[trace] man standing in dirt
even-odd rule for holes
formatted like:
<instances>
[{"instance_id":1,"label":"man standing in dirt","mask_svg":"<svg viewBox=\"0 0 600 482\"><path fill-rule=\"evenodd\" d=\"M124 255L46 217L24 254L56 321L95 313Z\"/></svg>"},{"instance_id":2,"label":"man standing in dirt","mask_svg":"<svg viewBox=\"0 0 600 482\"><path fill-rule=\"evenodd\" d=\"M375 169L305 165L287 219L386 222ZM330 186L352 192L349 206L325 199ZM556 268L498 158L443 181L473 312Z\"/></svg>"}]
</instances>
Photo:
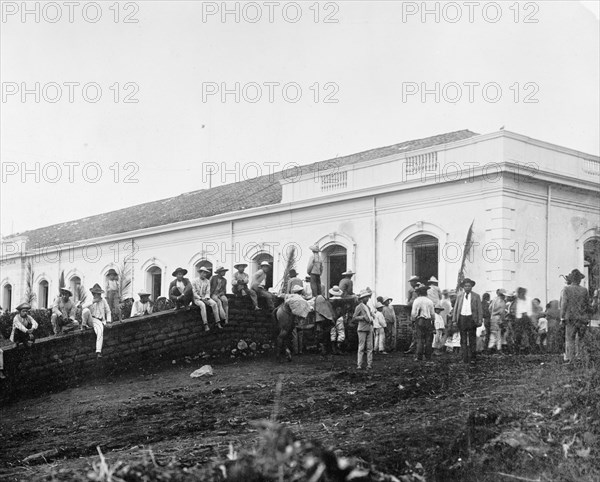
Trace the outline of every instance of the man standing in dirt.
<instances>
[{"instance_id":1,"label":"man standing in dirt","mask_svg":"<svg viewBox=\"0 0 600 482\"><path fill-rule=\"evenodd\" d=\"M410 285L408 292L407 301L407 306L409 311L412 310L412 306L417 297L417 293L415 290L420 283L420 278L414 274L408 281ZM411 343L409 347L404 353L407 354L414 353L416 348L416 337L415 324L413 324L412 333L412 339Z\"/></svg>"},{"instance_id":2,"label":"man standing in dirt","mask_svg":"<svg viewBox=\"0 0 600 482\"><path fill-rule=\"evenodd\" d=\"M435 314L433 302L427 297L428 293L429 287L425 285L421 285L415 289L418 297L412 304L411 315L416 334L416 360L421 361L424 355L427 361L431 360L432 352L432 344L434 329Z\"/></svg>"},{"instance_id":3,"label":"man standing in dirt","mask_svg":"<svg viewBox=\"0 0 600 482\"><path fill-rule=\"evenodd\" d=\"M580 285L581 280L586 277L577 269L574 269L570 274L571 284L564 287L560 302L560 312L561 322L566 325L565 345L566 344L565 362L570 363L574 358L579 356L581 351L581 344L586 331L589 318L588 314L589 304L589 297L588 290Z\"/></svg>"},{"instance_id":4,"label":"man standing in dirt","mask_svg":"<svg viewBox=\"0 0 600 482\"><path fill-rule=\"evenodd\" d=\"M466 277L461 284L464 292L457 296L455 307L453 313L453 323L457 324L460 334L462 355L464 363L476 364L476 329L482 325L482 306L480 294L471 291L476 282Z\"/></svg>"}]
</instances>

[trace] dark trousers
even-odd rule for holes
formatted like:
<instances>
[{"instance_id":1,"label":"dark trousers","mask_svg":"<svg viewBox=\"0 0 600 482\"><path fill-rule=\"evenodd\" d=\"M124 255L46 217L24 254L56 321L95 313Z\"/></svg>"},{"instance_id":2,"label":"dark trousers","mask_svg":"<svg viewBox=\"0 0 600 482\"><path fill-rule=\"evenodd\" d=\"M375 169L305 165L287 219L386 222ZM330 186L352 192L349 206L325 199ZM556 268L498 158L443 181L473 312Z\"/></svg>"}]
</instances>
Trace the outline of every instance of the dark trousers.
<instances>
[{"instance_id":1,"label":"dark trousers","mask_svg":"<svg viewBox=\"0 0 600 482\"><path fill-rule=\"evenodd\" d=\"M321 279L320 275L316 274L310 274L310 282L312 294L313 297L316 297L318 295L322 295L321 290Z\"/></svg>"},{"instance_id":2,"label":"dark trousers","mask_svg":"<svg viewBox=\"0 0 600 482\"><path fill-rule=\"evenodd\" d=\"M477 328L472 316L467 316L459 315L458 326L461 339L461 349L463 361L467 363L476 361L476 328Z\"/></svg>"},{"instance_id":3,"label":"dark trousers","mask_svg":"<svg viewBox=\"0 0 600 482\"><path fill-rule=\"evenodd\" d=\"M419 317L415 322L416 338L416 358L420 360L422 359L424 354L427 360L430 360L432 355L432 345L434 330L434 326L431 319L423 318Z\"/></svg>"},{"instance_id":4,"label":"dark trousers","mask_svg":"<svg viewBox=\"0 0 600 482\"><path fill-rule=\"evenodd\" d=\"M19 330L15 330L14 337L14 342L16 345L23 344L24 347L30 348L34 343L35 342L35 338L33 334L25 333Z\"/></svg>"},{"instance_id":5,"label":"dark trousers","mask_svg":"<svg viewBox=\"0 0 600 482\"><path fill-rule=\"evenodd\" d=\"M170 300L174 303L176 308L184 307L189 305L193 300L193 292L189 291L182 295L181 291L175 286L171 289L170 296Z\"/></svg>"},{"instance_id":6,"label":"dark trousers","mask_svg":"<svg viewBox=\"0 0 600 482\"><path fill-rule=\"evenodd\" d=\"M523 314L521 318L515 320L514 325L514 331L515 349L518 354L522 348L530 349L534 344L532 341L534 333L533 332L533 328L531 320L527 315Z\"/></svg>"}]
</instances>

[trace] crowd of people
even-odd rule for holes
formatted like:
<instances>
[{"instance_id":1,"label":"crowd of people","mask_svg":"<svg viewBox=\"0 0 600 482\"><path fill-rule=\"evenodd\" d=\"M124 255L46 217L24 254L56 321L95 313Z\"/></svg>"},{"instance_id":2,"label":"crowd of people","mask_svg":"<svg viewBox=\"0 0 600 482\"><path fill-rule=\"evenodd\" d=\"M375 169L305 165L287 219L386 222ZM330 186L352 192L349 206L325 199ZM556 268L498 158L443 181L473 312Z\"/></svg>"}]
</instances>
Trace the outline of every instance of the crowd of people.
<instances>
[{"instance_id":1,"label":"crowd of people","mask_svg":"<svg viewBox=\"0 0 600 482\"><path fill-rule=\"evenodd\" d=\"M465 363L475 364L479 352L520 354L526 352L564 349L564 360L569 363L577 356L590 319L598 310L598 292L590 299L587 289L580 285L584 275L575 268L565 279L566 283L559 300L550 301L543 309L539 298L530 298L522 287L511 293L499 287L493 300L487 292L481 296L473 290L477 282L469 278L462 279L458 293L454 290L441 290L435 276L425 281L414 275L409 280L410 287L406 303L412 324L412 343L406 354L414 353L416 360L431 360L433 354L440 355L446 351L460 353ZM277 357L303 353L303 331L313 327L321 353L342 354L349 329L356 329L358 341L357 368L372 368L374 352L384 354L396 348L397 320L391 297L380 296L373 300L373 291L368 287L355 294L352 277L356 274L351 270L344 271L338 284L327 290L321 281L324 266L319 247L313 244L304 280L293 268L287 272L280 291L266 289L266 281L271 265L265 260L251 277L245 271L248 264L237 263L232 278L232 295L249 298L254 310L260 310L258 299L263 299L267 310L272 311L280 330L277 342ZM97 283L89 290L92 296L89 300L74 301L72 291L63 286L52 307L51 323L55 337L76 329L93 329L96 335L96 356L101 359L105 324L122 320L118 272L112 269L107 274L105 290ZM197 279L189 280L185 268L177 268L172 274L174 278L169 286L168 295L176 310L198 307L204 331L210 331L207 310L212 311L214 327L222 330L229 320L226 268L218 266L212 275L207 267L199 267ZM30 316L31 305L22 302L14 316L10 341L28 348L33 346L38 323ZM131 309L131 318L153 313L153 304L147 291L140 291ZM0 378L4 378L3 355L0 349ZM81 323L75 316L81 308ZM281 302L276 310L275 304L277 297Z\"/></svg>"},{"instance_id":2,"label":"crowd of people","mask_svg":"<svg viewBox=\"0 0 600 482\"><path fill-rule=\"evenodd\" d=\"M488 292L481 296L472 290L476 282L466 277L460 284L461 289L458 294L453 290L439 290L437 279L431 278L425 285L415 276L411 277L407 303L411 310L411 315L414 322L413 343L406 353L415 352L418 360L431 358L432 353L441 354L444 350L461 352L464 363L475 363L478 353L485 352L493 354L515 354L564 350L564 362L570 362L579 355L581 344L590 320L599 314L598 289L591 298L587 289L580 285L585 277L577 268L565 277L566 284L557 300L550 301L544 307L539 299L528 296L527 288L521 287L511 293L499 287L493 300Z\"/></svg>"}]
</instances>

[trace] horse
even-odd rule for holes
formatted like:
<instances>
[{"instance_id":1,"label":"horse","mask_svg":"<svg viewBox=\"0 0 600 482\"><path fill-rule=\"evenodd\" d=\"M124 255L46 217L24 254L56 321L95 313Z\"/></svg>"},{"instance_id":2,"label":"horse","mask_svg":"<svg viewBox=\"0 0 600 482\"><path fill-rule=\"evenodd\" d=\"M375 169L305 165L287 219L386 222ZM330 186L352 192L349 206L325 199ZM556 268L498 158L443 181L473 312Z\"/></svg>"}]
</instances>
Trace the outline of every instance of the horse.
<instances>
[{"instance_id":1,"label":"horse","mask_svg":"<svg viewBox=\"0 0 600 482\"><path fill-rule=\"evenodd\" d=\"M285 303L284 303L273 310L272 314L275 325L278 331L276 346L276 353L277 361L281 361L281 357L284 352L288 362L292 362L292 333L296 323L296 317Z\"/></svg>"}]
</instances>

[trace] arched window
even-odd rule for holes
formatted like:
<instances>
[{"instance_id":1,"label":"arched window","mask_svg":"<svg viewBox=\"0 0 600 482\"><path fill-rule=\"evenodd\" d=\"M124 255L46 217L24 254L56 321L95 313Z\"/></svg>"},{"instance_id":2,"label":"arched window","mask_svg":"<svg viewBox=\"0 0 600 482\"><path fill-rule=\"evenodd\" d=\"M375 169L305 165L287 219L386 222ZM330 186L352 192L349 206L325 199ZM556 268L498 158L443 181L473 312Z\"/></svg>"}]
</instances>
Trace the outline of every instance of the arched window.
<instances>
[{"instance_id":1,"label":"arched window","mask_svg":"<svg viewBox=\"0 0 600 482\"><path fill-rule=\"evenodd\" d=\"M69 282L70 290L73 294L73 299L75 302L80 301L84 299L86 294L82 292L82 285L81 280L79 276L73 276Z\"/></svg>"},{"instance_id":2,"label":"arched window","mask_svg":"<svg viewBox=\"0 0 600 482\"><path fill-rule=\"evenodd\" d=\"M439 255L439 246L438 239L430 235L422 234L409 239L406 243L406 253L407 257L406 262L407 268L412 268L410 273L419 277L425 283L430 277L434 276L439 279L438 267Z\"/></svg>"},{"instance_id":3,"label":"arched window","mask_svg":"<svg viewBox=\"0 0 600 482\"><path fill-rule=\"evenodd\" d=\"M38 286L38 306L40 309L44 309L48 308L49 286L47 280L41 280Z\"/></svg>"},{"instance_id":4,"label":"arched window","mask_svg":"<svg viewBox=\"0 0 600 482\"><path fill-rule=\"evenodd\" d=\"M197 262L194 266L194 276L198 277L198 273L201 267L202 268L206 268L210 270L210 274L206 277L210 278L211 275L212 277L213 271L213 264L209 261L204 259Z\"/></svg>"},{"instance_id":5,"label":"arched window","mask_svg":"<svg viewBox=\"0 0 600 482\"><path fill-rule=\"evenodd\" d=\"M5 284L3 288L2 299L2 307L5 311L10 312L12 309L12 285L7 283L8 284Z\"/></svg>"},{"instance_id":6,"label":"arched window","mask_svg":"<svg viewBox=\"0 0 600 482\"><path fill-rule=\"evenodd\" d=\"M260 253L254 257L252 261L253 271L255 274L261 267L261 263L265 261L271 264L271 268L267 274L265 282L265 289L269 290L268 289L273 287L273 256L267 253Z\"/></svg>"},{"instance_id":7,"label":"arched window","mask_svg":"<svg viewBox=\"0 0 600 482\"><path fill-rule=\"evenodd\" d=\"M343 278L342 273L347 270L347 248L337 244L332 244L323 250L322 254L324 266L322 280L322 282L328 291L333 285L339 285L340 280Z\"/></svg>"},{"instance_id":8,"label":"arched window","mask_svg":"<svg viewBox=\"0 0 600 482\"><path fill-rule=\"evenodd\" d=\"M153 265L146 270L146 289L151 295L151 300L157 300L162 294L161 288L162 286L162 271L158 266Z\"/></svg>"}]
</instances>

